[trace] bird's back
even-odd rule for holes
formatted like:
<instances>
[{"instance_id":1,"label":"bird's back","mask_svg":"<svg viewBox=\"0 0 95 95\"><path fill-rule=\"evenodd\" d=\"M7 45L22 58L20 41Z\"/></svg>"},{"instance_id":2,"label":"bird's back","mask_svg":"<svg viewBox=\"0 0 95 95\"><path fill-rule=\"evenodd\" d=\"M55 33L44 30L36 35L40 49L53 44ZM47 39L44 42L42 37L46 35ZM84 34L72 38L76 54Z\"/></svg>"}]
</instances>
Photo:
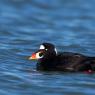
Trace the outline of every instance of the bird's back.
<instances>
[{"instance_id":1,"label":"bird's back","mask_svg":"<svg viewBox=\"0 0 95 95\"><path fill-rule=\"evenodd\" d=\"M93 66L93 64L95 69L95 57L91 58L93 57L88 57L81 54L69 52L65 52L63 53L59 53L57 56L58 60L57 64L58 63L56 66L56 67L58 70L69 71L83 71L87 70L92 69Z\"/></svg>"}]
</instances>

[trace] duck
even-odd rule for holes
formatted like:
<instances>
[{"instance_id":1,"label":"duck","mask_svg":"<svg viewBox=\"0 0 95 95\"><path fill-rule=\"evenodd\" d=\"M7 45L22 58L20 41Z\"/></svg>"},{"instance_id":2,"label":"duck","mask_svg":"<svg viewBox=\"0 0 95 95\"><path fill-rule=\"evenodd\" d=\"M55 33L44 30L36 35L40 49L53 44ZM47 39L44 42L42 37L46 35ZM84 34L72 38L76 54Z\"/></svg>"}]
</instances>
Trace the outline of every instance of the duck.
<instances>
[{"instance_id":1,"label":"duck","mask_svg":"<svg viewBox=\"0 0 95 95\"><path fill-rule=\"evenodd\" d=\"M94 72L95 70L95 57L92 57L84 55L79 53L67 52L58 52L55 46L51 43L42 43L37 51L30 56L29 59L30 60L37 60L36 69L42 71L56 71L71 72Z\"/></svg>"}]
</instances>

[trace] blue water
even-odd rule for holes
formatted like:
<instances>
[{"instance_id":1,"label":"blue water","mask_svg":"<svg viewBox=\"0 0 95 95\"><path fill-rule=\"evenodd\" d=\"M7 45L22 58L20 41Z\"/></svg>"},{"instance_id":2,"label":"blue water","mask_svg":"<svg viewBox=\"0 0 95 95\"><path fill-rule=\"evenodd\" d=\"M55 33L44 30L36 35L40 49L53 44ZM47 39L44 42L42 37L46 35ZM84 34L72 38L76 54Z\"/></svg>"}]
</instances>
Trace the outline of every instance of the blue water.
<instances>
[{"instance_id":1,"label":"blue water","mask_svg":"<svg viewBox=\"0 0 95 95\"><path fill-rule=\"evenodd\" d=\"M95 0L0 0L0 95L54 95L95 95L95 74L84 74L86 73L80 74L81 73L75 74L71 73L49 72L40 72L35 70L36 62L34 61L29 61L28 58L32 53L38 49L40 44L43 42L50 42L56 45L58 51L69 51L76 52L91 56L95 56Z\"/></svg>"}]
</instances>

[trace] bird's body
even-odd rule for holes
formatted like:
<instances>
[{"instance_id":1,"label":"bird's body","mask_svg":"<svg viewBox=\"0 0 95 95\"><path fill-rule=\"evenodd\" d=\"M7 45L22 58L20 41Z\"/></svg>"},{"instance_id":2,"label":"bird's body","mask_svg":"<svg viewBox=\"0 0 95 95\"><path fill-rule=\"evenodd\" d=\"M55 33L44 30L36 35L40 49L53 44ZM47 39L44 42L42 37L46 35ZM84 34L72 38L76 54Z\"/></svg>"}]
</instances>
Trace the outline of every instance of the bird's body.
<instances>
[{"instance_id":1,"label":"bird's body","mask_svg":"<svg viewBox=\"0 0 95 95\"><path fill-rule=\"evenodd\" d=\"M58 53L53 45L48 43L43 43L40 49L41 50L39 50L35 53L37 58L38 55L39 59L38 57L38 62L36 68L37 66L37 70L50 71L58 71L71 72L75 72L90 71L95 71L95 57L90 57L77 53L68 52ZM33 55L32 58L33 60Z\"/></svg>"},{"instance_id":2,"label":"bird's body","mask_svg":"<svg viewBox=\"0 0 95 95\"><path fill-rule=\"evenodd\" d=\"M95 58L91 57L88 57L80 54L68 52L64 52L59 54L53 58L40 61L37 63L37 70L53 71L58 71L73 72L77 72L80 71L78 72L90 70L95 70Z\"/></svg>"}]
</instances>

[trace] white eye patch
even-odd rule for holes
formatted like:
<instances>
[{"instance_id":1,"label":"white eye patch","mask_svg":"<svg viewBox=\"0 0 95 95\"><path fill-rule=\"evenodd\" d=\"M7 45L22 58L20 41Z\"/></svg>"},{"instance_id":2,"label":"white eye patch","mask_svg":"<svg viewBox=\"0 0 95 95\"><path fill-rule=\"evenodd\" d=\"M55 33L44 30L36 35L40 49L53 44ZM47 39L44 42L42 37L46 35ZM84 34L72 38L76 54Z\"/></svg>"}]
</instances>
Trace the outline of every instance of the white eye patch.
<instances>
[{"instance_id":1,"label":"white eye patch","mask_svg":"<svg viewBox=\"0 0 95 95\"><path fill-rule=\"evenodd\" d=\"M45 46L44 45L40 45L40 48L38 49L45 49Z\"/></svg>"}]
</instances>

